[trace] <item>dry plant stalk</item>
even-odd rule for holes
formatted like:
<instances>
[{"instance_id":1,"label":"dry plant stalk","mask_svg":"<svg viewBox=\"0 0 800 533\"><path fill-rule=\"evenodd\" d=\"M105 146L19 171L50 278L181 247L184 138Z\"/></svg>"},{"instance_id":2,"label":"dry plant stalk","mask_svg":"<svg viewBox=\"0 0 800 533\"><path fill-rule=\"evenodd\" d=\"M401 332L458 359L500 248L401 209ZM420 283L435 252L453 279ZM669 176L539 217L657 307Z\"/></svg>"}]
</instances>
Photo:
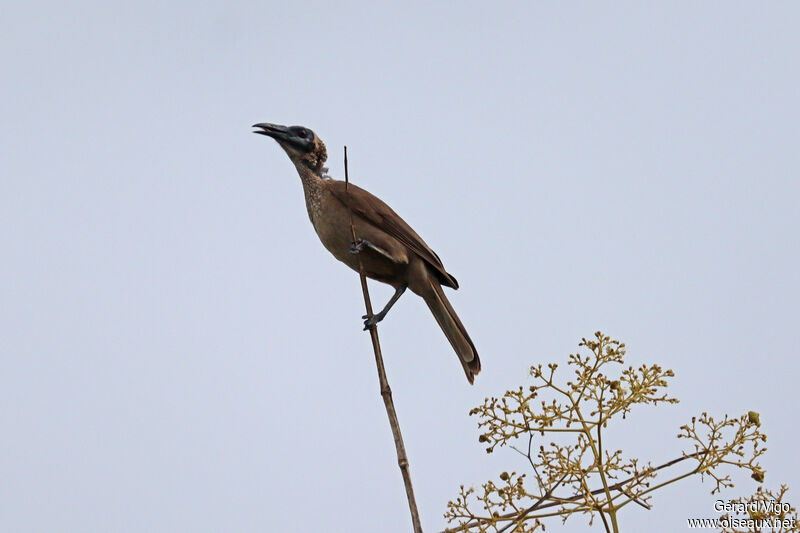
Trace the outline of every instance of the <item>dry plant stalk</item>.
<instances>
[{"instance_id":1,"label":"dry plant stalk","mask_svg":"<svg viewBox=\"0 0 800 533\"><path fill-rule=\"evenodd\" d=\"M380 387L380 393L383 399L393 436L397 455L398 463L403 479L413 526L415 533L422 533L422 529L409 470L409 464L399 424L393 402L392 393L386 375L376 324L369 328L377 369ZM359 270L361 286L367 315L373 317L373 310L367 284L367 280L359 256ZM346 145L344 151L345 182L347 187L349 183L347 151ZM350 221L353 243L358 243L359 239L357 237L353 221L352 211L350 213Z\"/></svg>"},{"instance_id":2,"label":"dry plant stalk","mask_svg":"<svg viewBox=\"0 0 800 533\"><path fill-rule=\"evenodd\" d=\"M578 514L587 515L591 526L598 517L607 533L619 533L618 512L632 502L650 510L652 493L662 487L693 475L713 480L712 494L733 486L728 469L747 470L756 481L763 482L764 471L756 460L767 450L763 447L766 437L760 430L759 414L751 411L737 418L726 416L719 420L703 413L681 428L677 438L688 439L690 446L679 457L657 466L624 456L622 450L610 450L602 432L612 418L625 418L635 405L659 405L679 402L664 391L674 373L657 365L619 368L624 363L625 345L597 331L593 340L583 339L579 346L589 350L587 355L575 354L569 355L568 366L574 371L570 380L556 380L558 364L536 365L529 370L535 384L510 390L499 398L487 398L469 414L479 416L480 442L485 443L487 454L506 444L525 457L536 482L536 488L528 489L525 473L505 472L481 485L479 490L462 486L455 500L448 502L445 517L452 526L445 532L532 532L544 527L544 518L559 517L564 521ZM527 440L526 449L518 449L509 443L518 439Z\"/></svg>"}]
</instances>

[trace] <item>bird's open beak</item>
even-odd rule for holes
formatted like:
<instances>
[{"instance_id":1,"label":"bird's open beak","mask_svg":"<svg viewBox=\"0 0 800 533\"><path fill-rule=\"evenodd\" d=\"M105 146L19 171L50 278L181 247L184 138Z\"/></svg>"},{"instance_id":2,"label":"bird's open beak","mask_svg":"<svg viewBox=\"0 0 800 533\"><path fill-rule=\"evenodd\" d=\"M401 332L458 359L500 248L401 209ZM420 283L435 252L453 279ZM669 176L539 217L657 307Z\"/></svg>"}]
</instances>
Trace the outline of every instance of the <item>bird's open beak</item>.
<instances>
[{"instance_id":1,"label":"bird's open beak","mask_svg":"<svg viewBox=\"0 0 800 533\"><path fill-rule=\"evenodd\" d=\"M280 125L268 123L259 123L252 126L257 129L253 133L265 135L273 138L277 140L287 140L290 135L287 127Z\"/></svg>"}]
</instances>

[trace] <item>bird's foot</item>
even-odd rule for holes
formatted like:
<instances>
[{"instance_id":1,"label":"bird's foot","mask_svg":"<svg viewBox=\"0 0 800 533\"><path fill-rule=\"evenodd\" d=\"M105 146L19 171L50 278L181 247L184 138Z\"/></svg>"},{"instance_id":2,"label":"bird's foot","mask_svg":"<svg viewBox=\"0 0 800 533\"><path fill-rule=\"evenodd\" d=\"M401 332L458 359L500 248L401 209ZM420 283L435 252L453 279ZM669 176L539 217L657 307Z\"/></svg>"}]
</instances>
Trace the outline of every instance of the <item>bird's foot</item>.
<instances>
[{"instance_id":1,"label":"bird's foot","mask_svg":"<svg viewBox=\"0 0 800 533\"><path fill-rule=\"evenodd\" d=\"M373 315L363 315L361 319L364 319L364 331L374 328L379 322L383 320L385 313L381 312Z\"/></svg>"},{"instance_id":2,"label":"bird's foot","mask_svg":"<svg viewBox=\"0 0 800 533\"><path fill-rule=\"evenodd\" d=\"M400 264L402 262L395 258L387 251L364 239L361 239L356 242L352 242L349 251L352 254L357 254L367 249L369 249L385 257L394 263Z\"/></svg>"},{"instance_id":3,"label":"bird's foot","mask_svg":"<svg viewBox=\"0 0 800 533\"><path fill-rule=\"evenodd\" d=\"M356 242L352 242L352 245L349 251L352 254L357 254L370 246L370 243L365 240L361 239Z\"/></svg>"}]
</instances>

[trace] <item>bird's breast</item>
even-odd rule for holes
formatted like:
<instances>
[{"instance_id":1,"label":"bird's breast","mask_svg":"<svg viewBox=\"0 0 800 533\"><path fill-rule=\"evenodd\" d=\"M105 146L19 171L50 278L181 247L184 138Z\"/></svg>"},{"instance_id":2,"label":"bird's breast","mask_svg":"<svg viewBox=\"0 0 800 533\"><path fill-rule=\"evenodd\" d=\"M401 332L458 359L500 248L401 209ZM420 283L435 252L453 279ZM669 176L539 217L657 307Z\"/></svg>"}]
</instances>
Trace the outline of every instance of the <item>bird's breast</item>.
<instances>
[{"instance_id":1,"label":"bird's breast","mask_svg":"<svg viewBox=\"0 0 800 533\"><path fill-rule=\"evenodd\" d=\"M369 250L364 250L357 254L352 253L353 243L353 229L355 229L357 239L371 239L369 230L370 226L330 195L322 195L321 200L321 208L317 217L312 219L315 230L320 240L327 250L337 259L352 269L358 272L362 267L367 276L373 279L391 284L404 274L405 265L395 263L382 255Z\"/></svg>"},{"instance_id":2,"label":"bird's breast","mask_svg":"<svg viewBox=\"0 0 800 533\"><path fill-rule=\"evenodd\" d=\"M323 211L323 205L324 189L322 184L316 181L303 181L305 201L309 218L316 229L318 222L322 215Z\"/></svg>"},{"instance_id":3,"label":"bird's breast","mask_svg":"<svg viewBox=\"0 0 800 533\"><path fill-rule=\"evenodd\" d=\"M342 208L340 204L329 195L320 195L315 206L308 204L309 215L315 230L323 245L338 259L346 262L353 259L349 251L352 246L352 231L350 227L350 214L348 210Z\"/></svg>"}]
</instances>

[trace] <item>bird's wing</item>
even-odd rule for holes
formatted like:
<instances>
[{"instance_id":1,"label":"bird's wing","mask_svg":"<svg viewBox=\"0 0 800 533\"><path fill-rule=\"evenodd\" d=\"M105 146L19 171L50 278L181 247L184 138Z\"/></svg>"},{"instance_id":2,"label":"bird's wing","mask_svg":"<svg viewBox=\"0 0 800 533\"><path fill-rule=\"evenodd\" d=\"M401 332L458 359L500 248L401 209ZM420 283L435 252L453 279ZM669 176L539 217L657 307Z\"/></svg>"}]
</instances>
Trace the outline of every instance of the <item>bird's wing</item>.
<instances>
[{"instance_id":1,"label":"bird's wing","mask_svg":"<svg viewBox=\"0 0 800 533\"><path fill-rule=\"evenodd\" d=\"M446 271L439 257L405 221L393 210L381 200L365 190L352 184L345 186L345 182L336 180L330 180L328 187L332 195L353 212L360 216L384 231L402 243L427 263L438 275L441 284L457 289L459 284L456 279Z\"/></svg>"}]
</instances>

